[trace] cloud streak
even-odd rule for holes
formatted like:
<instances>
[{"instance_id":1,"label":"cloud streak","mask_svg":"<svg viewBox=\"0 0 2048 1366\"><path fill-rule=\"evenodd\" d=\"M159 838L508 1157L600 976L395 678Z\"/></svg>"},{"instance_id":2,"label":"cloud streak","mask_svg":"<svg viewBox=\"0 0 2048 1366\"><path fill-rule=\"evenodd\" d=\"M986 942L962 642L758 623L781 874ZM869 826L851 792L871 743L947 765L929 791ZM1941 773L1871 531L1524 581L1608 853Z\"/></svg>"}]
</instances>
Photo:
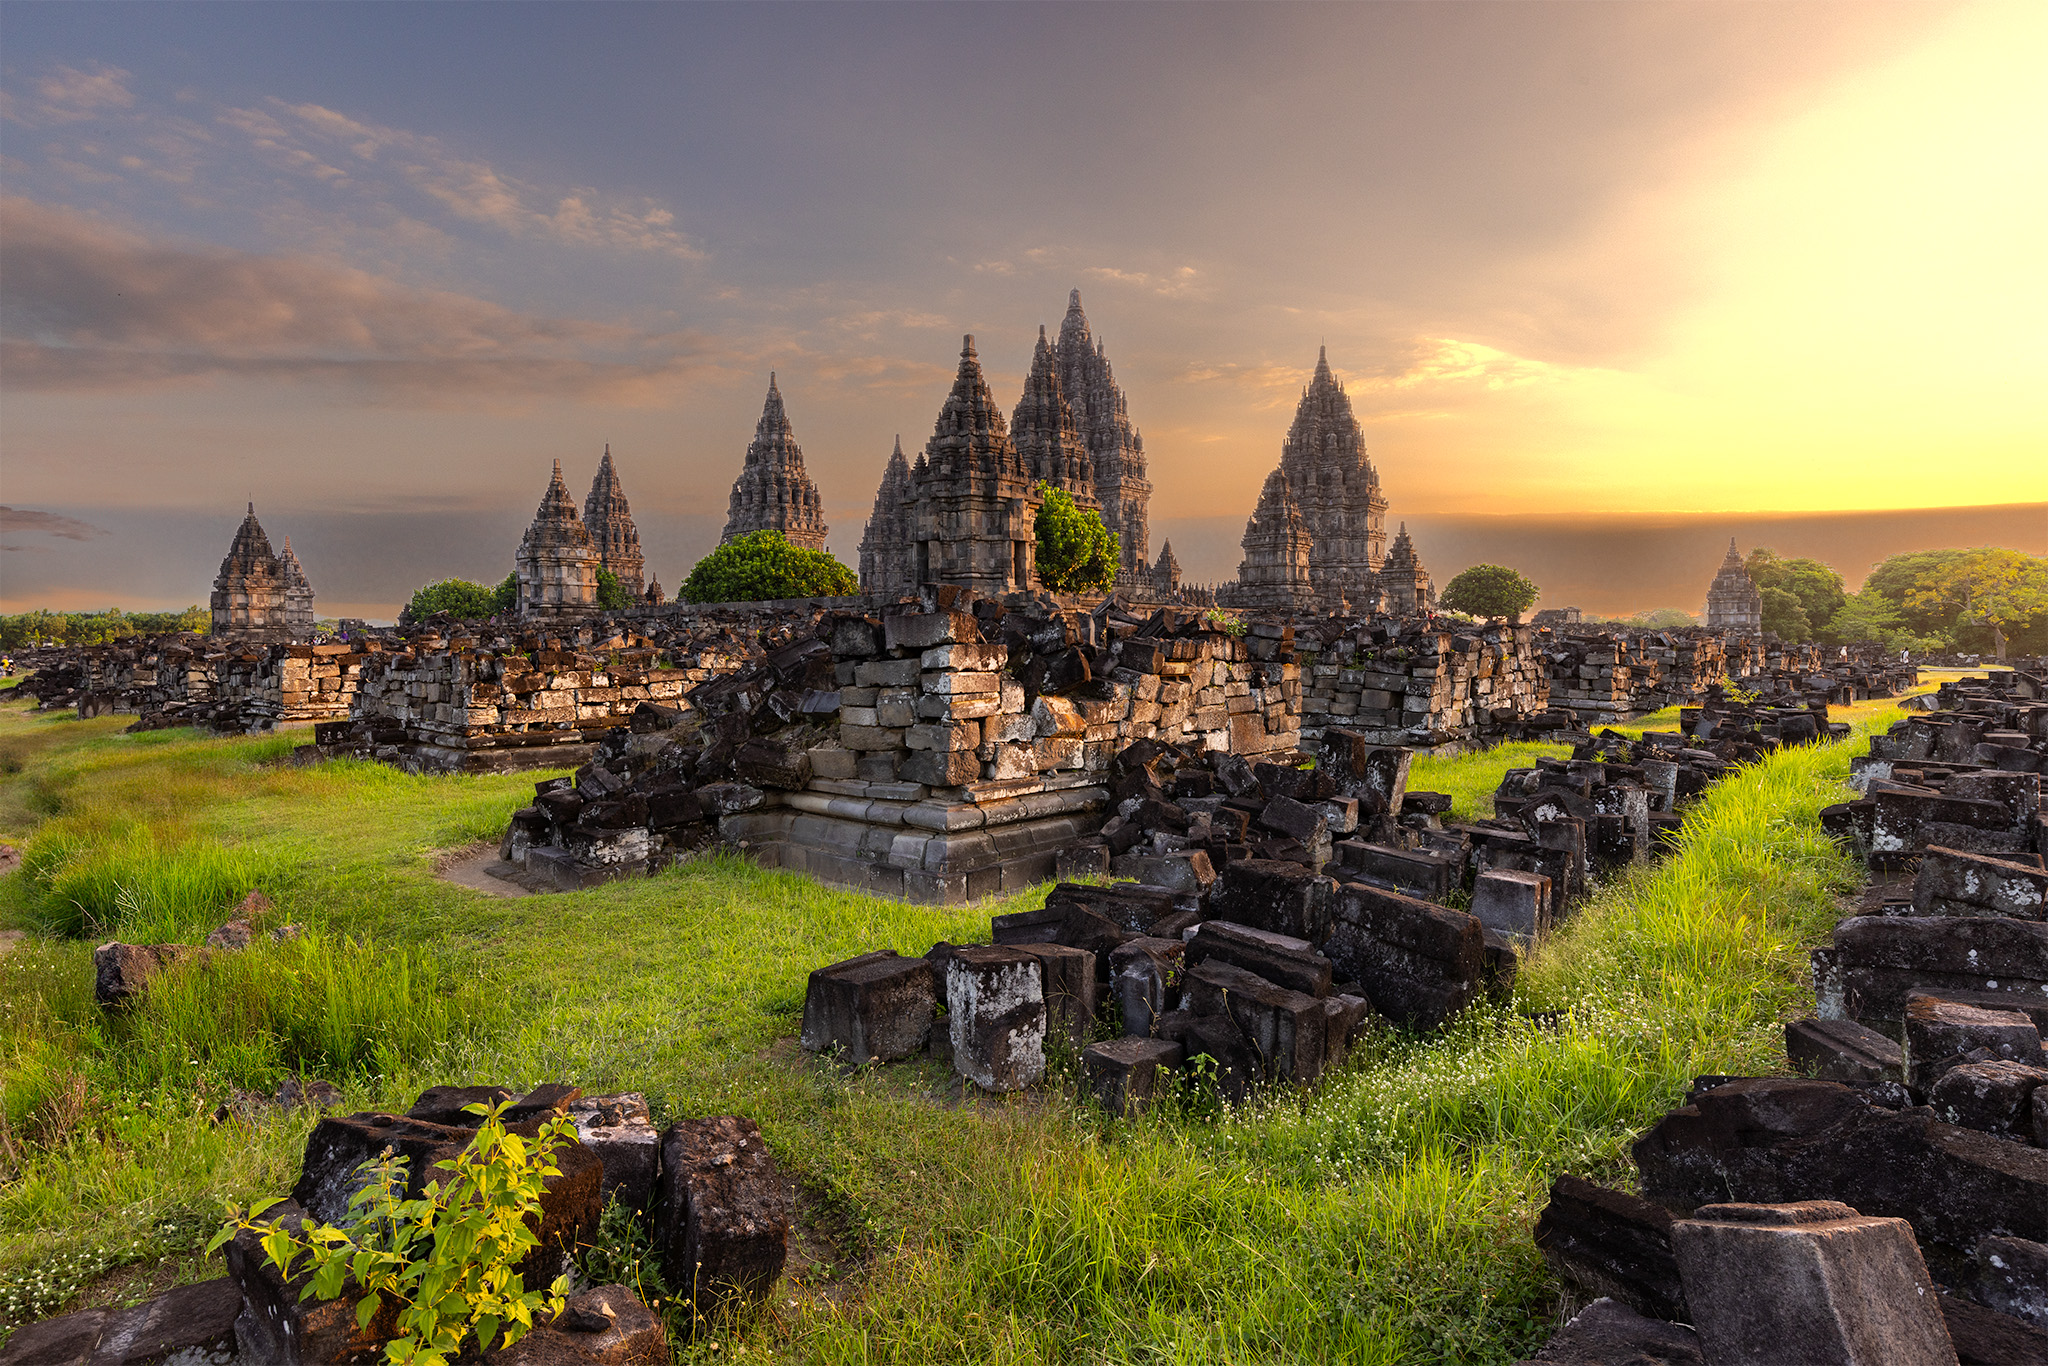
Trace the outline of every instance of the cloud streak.
<instances>
[{"instance_id":1,"label":"cloud streak","mask_svg":"<svg viewBox=\"0 0 2048 1366\"><path fill-rule=\"evenodd\" d=\"M40 535L71 541L86 541L110 534L102 528L75 518L39 510L0 505L0 538L27 535ZM5 545L5 549L13 550L28 548L17 545Z\"/></svg>"},{"instance_id":2,"label":"cloud streak","mask_svg":"<svg viewBox=\"0 0 2048 1366\"><path fill-rule=\"evenodd\" d=\"M0 308L0 375L8 388L33 391L117 389L221 378L346 384L388 397L421 400L483 394L534 393L613 401L656 401L661 390L704 364L705 341L691 332L649 332L614 324L525 313L463 294L408 287L393 279L311 258L159 243L71 212L15 197L0 201L0 266L9 284Z\"/></svg>"}]
</instances>

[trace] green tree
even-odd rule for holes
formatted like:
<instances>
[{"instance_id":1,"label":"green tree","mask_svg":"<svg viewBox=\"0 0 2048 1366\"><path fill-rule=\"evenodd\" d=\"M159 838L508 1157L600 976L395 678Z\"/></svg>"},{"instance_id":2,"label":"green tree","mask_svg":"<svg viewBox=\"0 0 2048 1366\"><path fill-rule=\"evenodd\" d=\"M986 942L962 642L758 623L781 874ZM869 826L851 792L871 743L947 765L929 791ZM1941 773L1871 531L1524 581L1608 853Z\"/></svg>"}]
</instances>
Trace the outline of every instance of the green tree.
<instances>
[{"instance_id":1,"label":"green tree","mask_svg":"<svg viewBox=\"0 0 2048 1366\"><path fill-rule=\"evenodd\" d=\"M493 589L494 615L511 615L517 612L519 604L519 582L517 572L513 571Z\"/></svg>"},{"instance_id":2,"label":"green tree","mask_svg":"<svg viewBox=\"0 0 2048 1366\"><path fill-rule=\"evenodd\" d=\"M499 611L495 589L469 581L451 578L423 586L415 591L400 617L401 625L415 624L437 613L445 612L455 619L478 620L491 617Z\"/></svg>"},{"instance_id":3,"label":"green tree","mask_svg":"<svg viewBox=\"0 0 2048 1366\"><path fill-rule=\"evenodd\" d=\"M1775 634L1784 642L1805 642L1811 640L1813 633L1811 621L1800 599L1793 593L1783 588L1769 587L1760 590L1762 602L1761 625L1763 631Z\"/></svg>"},{"instance_id":4,"label":"green tree","mask_svg":"<svg viewBox=\"0 0 2048 1366\"><path fill-rule=\"evenodd\" d=\"M697 563L682 585L677 596L693 603L752 601L788 598L850 595L859 591L856 574L827 553L792 547L780 531L763 530L724 543Z\"/></svg>"},{"instance_id":5,"label":"green tree","mask_svg":"<svg viewBox=\"0 0 2048 1366\"><path fill-rule=\"evenodd\" d=\"M1850 644L1872 642L1890 643L1906 626L1904 615L1897 606L1880 595L1867 591L1847 596L1843 604L1826 623L1821 632L1823 639L1832 644Z\"/></svg>"},{"instance_id":6,"label":"green tree","mask_svg":"<svg viewBox=\"0 0 2048 1366\"><path fill-rule=\"evenodd\" d=\"M612 611L622 610L631 605L630 596L618 578L606 568L600 567L597 573L597 605L601 610Z\"/></svg>"},{"instance_id":7,"label":"green tree","mask_svg":"<svg viewBox=\"0 0 2048 1366\"><path fill-rule=\"evenodd\" d=\"M1119 550L1117 537L1106 528L1098 510L1080 508L1066 491L1040 483L1038 490L1043 500L1035 519L1036 565L1039 580L1048 591L1059 593L1107 592L1115 580Z\"/></svg>"},{"instance_id":8,"label":"green tree","mask_svg":"<svg viewBox=\"0 0 2048 1366\"><path fill-rule=\"evenodd\" d=\"M2048 559L1999 546L1971 549L1952 548L1893 556L1878 564L1866 581L1862 596L1882 600L1901 614L1911 635L1933 649L1962 645L1969 641L1990 645L2002 659L2008 647L2017 642L2030 652L2048 648Z\"/></svg>"},{"instance_id":9,"label":"green tree","mask_svg":"<svg viewBox=\"0 0 2048 1366\"><path fill-rule=\"evenodd\" d=\"M1812 630L1829 621L1842 606L1846 598L1844 582L1841 576L1825 563L1808 558L1780 559L1769 549L1760 547L1752 552L1745 562L1745 569L1760 589L1782 589L1797 598L1809 624L1809 635L1799 639L1810 639Z\"/></svg>"},{"instance_id":10,"label":"green tree","mask_svg":"<svg viewBox=\"0 0 2048 1366\"><path fill-rule=\"evenodd\" d=\"M1471 566L1455 576L1439 595L1439 605L1446 610L1487 618L1503 617L1515 622L1537 600L1540 590L1535 583L1511 568L1489 564Z\"/></svg>"}]
</instances>

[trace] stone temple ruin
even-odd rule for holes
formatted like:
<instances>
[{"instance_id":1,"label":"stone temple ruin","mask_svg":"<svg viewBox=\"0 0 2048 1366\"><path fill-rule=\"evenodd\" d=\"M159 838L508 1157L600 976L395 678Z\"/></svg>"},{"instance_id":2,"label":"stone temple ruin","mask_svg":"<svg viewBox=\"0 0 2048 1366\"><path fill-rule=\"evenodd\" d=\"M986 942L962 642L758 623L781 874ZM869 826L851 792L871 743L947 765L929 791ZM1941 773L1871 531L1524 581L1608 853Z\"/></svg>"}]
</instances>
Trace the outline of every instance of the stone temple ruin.
<instances>
[{"instance_id":1,"label":"stone temple ruin","mask_svg":"<svg viewBox=\"0 0 2048 1366\"><path fill-rule=\"evenodd\" d=\"M807 472L773 372L753 442L746 449L742 469L731 490L728 519L720 543L763 530L779 530L793 547L823 552L827 530L819 492Z\"/></svg>"},{"instance_id":2,"label":"stone temple ruin","mask_svg":"<svg viewBox=\"0 0 2048 1366\"><path fill-rule=\"evenodd\" d=\"M1403 527L1391 557L1386 550L1385 517L1388 505L1347 394L1329 367L1325 349L1298 404L1295 419L1283 442L1280 464L1266 480L1242 541L1244 553L1236 582L1217 594L1226 606L1279 611L1427 611L1434 602L1429 579Z\"/></svg>"},{"instance_id":3,"label":"stone temple ruin","mask_svg":"<svg viewBox=\"0 0 2048 1366\"><path fill-rule=\"evenodd\" d=\"M315 626L314 592L287 538L282 552L274 554L251 504L215 579L210 602L212 634L276 641L310 638Z\"/></svg>"},{"instance_id":4,"label":"stone temple ruin","mask_svg":"<svg viewBox=\"0 0 2048 1366\"><path fill-rule=\"evenodd\" d=\"M1706 604L1706 625L1711 629L1722 629L1751 634L1761 634L1761 592L1744 568L1743 560L1736 547L1735 539L1731 537L1728 553L1709 588Z\"/></svg>"}]
</instances>

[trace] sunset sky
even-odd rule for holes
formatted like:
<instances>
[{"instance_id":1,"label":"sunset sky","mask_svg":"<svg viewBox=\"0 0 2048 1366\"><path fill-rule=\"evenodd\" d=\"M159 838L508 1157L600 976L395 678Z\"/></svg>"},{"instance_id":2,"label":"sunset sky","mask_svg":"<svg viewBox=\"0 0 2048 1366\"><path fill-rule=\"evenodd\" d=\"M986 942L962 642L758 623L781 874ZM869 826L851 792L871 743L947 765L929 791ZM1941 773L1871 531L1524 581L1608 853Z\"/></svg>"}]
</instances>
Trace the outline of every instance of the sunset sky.
<instances>
[{"instance_id":1,"label":"sunset sky","mask_svg":"<svg viewBox=\"0 0 2048 1366\"><path fill-rule=\"evenodd\" d=\"M851 562L893 437L922 446L971 331L1001 402L1014 403L1040 323L1055 326L1078 286L1152 458L1154 550L1169 535L1192 579L1233 574L1240 532L1321 344L1352 394L1390 502L1441 583L1499 539L1681 527L1710 557L1666 588L1640 535L1545 592L1599 610L1698 605L1727 535L1845 523L1812 514L2006 506L1970 521L1863 519L1901 539L1958 534L2048 550L2048 4L677 5L56 5L11 0L0 13L1 608L202 603L246 499L299 550L326 614L388 614L424 578L500 578L558 457L579 498L609 441L656 572L671 589L715 537L772 368L826 506L834 551ZM1872 531L1836 564L1853 582L1894 543Z\"/></svg>"}]
</instances>

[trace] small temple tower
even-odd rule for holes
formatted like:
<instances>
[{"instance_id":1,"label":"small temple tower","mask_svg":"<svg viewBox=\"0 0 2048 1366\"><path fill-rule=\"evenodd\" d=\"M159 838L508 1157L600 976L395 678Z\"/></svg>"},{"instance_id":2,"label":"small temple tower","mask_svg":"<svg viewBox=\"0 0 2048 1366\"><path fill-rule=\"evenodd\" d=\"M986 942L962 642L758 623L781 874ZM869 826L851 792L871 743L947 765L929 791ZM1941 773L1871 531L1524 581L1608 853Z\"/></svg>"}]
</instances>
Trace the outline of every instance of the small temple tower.
<instances>
[{"instance_id":1,"label":"small temple tower","mask_svg":"<svg viewBox=\"0 0 2048 1366\"><path fill-rule=\"evenodd\" d=\"M597 472L584 506L584 523L602 566L616 577L631 599L641 599L645 593L644 562L637 532L607 444Z\"/></svg>"},{"instance_id":2,"label":"small temple tower","mask_svg":"<svg viewBox=\"0 0 2048 1366\"><path fill-rule=\"evenodd\" d=\"M1130 423L1125 395L1116 382L1102 343L1094 339L1077 290L1073 289L1054 352L1061 388L1073 412L1075 425L1089 456L1096 497L1106 528L1119 539L1119 587L1128 579L1146 577L1149 548L1148 498L1153 486L1147 480L1147 460L1141 437Z\"/></svg>"},{"instance_id":3,"label":"small temple tower","mask_svg":"<svg viewBox=\"0 0 2048 1366\"><path fill-rule=\"evenodd\" d=\"M1182 570L1172 549L1169 537L1163 544L1158 558L1152 567L1151 583L1156 592L1171 600L1180 590Z\"/></svg>"},{"instance_id":4,"label":"small temple tower","mask_svg":"<svg viewBox=\"0 0 2048 1366\"><path fill-rule=\"evenodd\" d=\"M761 530L779 530L791 545L804 549L824 551L827 531L818 490L807 472L772 371L770 384L754 439L745 452L743 467L732 488L722 543Z\"/></svg>"},{"instance_id":5,"label":"small temple tower","mask_svg":"<svg viewBox=\"0 0 2048 1366\"><path fill-rule=\"evenodd\" d=\"M295 640L312 636L315 628L314 591L299 561L293 552L288 535L278 561L283 587L285 626Z\"/></svg>"},{"instance_id":6,"label":"small temple tower","mask_svg":"<svg viewBox=\"0 0 2048 1366\"><path fill-rule=\"evenodd\" d=\"M1310 576L1311 538L1283 471L1277 469L1267 476L1257 507L1249 520L1241 542L1244 553L1235 583L1218 596L1228 606L1260 610L1299 612L1309 610L1316 596Z\"/></svg>"},{"instance_id":7,"label":"small temple tower","mask_svg":"<svg viewBox=\"0 0 2048 1366\"><path fill-rule=\"evenodd\" d=\"M1035 519L1040 500L983 375L971 335L964 337L957 379L939 415L932 438L910 470L912 581L957 584L989 597L1037 588Z\"/></svg>"},{"instance_id":8,"label":"small temple tower","mask_svg":"<svg viewBox=\"0 0 2048 1366\"><path fill-rule=\"evenodd\" d=\"M1379 581L1384 594L1384 610L1393 615L1412 615L1426 613L1434 609L1433 584L1417 553L1403 522L1379 570Z\"/></svg>"},{"instance_id":9,"label":"small temple tower","mask_svg":"<svg viewBox=\"0 0 2048 1366\"><path fill-rule=\"evenodd\" d=\"M1746 570L1732 536L1727 554L1710 586L1706 601L1705 624L1709 629L1726 629L1747 633L1761 633L1761 592Z\"/></svg>"},{"instance_id":10,"label":"small temple tower","mask_svg":"<svg viewBox=\"0 0 2048 1366\"><path fill-rule=\"evenodd\" d=\"M917 592L911 509L911 472L898 435L859 547L859 577L862 592L871 598L887 600Z\"/></svg>"},{"instance_id":11,"label":"small temple tower","mask_svg":"<svg viewBox=\"0 0 2048 1366\"><path fill-rule=\"evenodd\" d=\"M252 501L216 577L211 597L211 634L256 636L279 640L289 638L285 572L256 516ZM305 601L310 623L311 588L305 587Z\"/></svg>"},{"instance_id":12,"label":"small temple tower","mask_svg":"<svg viewBox=\"0 0 2048 1366\"><path fill-rule=\"evenodd\" d=\"M592 611L596 605L599 555L562 479L560 462L556 459L549 486L516 555L520 616L531 618L575 616Z\"/></svg>"}]
</instances>

